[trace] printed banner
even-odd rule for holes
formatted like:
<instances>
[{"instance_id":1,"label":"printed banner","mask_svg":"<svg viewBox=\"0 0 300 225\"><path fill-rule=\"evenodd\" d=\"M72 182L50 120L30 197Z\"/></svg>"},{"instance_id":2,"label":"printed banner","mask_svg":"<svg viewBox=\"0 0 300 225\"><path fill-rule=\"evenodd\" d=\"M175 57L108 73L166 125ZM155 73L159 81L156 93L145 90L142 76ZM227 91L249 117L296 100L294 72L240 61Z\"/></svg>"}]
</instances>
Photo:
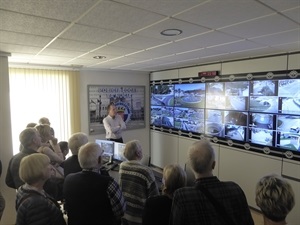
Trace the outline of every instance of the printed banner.
<instances>
[{"instance_id":1,"label":"printed banner","mask_svg":"<svg viewBox=\"0 0 300 225\"><path fill-rule=\"evenodd\" d=\"M145 127L145 86L117 86L95 85L88 85L89 123L89 134L95 134L106 133L103 124L103 120L107 115L107 106L112 102L116 105L117 113L122 117L126 124L127 129L137 129Z\"/></svg>"}]
</instances>

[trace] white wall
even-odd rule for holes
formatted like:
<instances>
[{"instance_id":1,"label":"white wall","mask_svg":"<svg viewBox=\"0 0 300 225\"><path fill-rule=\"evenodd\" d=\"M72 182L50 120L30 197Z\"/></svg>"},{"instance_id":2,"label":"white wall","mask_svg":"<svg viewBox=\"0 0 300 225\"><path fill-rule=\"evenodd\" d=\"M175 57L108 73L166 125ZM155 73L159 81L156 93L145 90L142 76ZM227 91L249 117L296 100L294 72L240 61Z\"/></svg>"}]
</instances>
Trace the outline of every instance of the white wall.
<instances>
[{"instance_id":1,"label":"white wall","mask_svg":"<svg viewBox=\"0 0 300 225\"><path fill-rule=\"evenodd\" d=\"M16 193L13 189L8 187L5 183L5 179L9 162L9 161L13 155L13 151L11 131L11 125L10 108L9 87L9 83L8 60L7 55L0 53L0 100L1 104L0 109L0 130L1 128L0 137L0 157L2 164L2 173L0 181L0 189L3 196L6 202L6 206L2 217L1 224L6 225L14 224L15 222L16 211L15 210L15 199Z\"/></svg>"},{"instance_id":2,"label":"white wall","mask_svg":"<svg viewBox=\"0 0 300 225\"><path fill-rule=\"evenodd\" d=\"M145 86L145 119L146 127L141 129L130 130L126 130L123 134L124 143L125 142L135 139L139 140L142 146L144 155L149 156L150 155L149 142L150 137L149 130L149 111L147 110L149 107L149 73L145 73L141 72L137 73L133 72L128 73L126 72L113 72L109 71L105 72L101 71L82 70L80 73L80 102L81 124L81 131L88 134L90 142L96 139L105 139L105 134L89 135L89 130L89 123L88 119L89 115L88 106L88 94L87 85L132 85Z\"/></svg>"},{"instance_id":3,"label":"white wall","mask_svg":"<svg viewBox=\"0 0 300 225\"><path fill-rule=\"evenodd\" d=\"M257 208L255 201L255 187L258 179L267 174L274 173L283 175L290 183L295 191L296 199L296 205L292 211L288 216L287 220L289 224L298 224L300 217L300 163L295 161L266 155L227 146L213 143L214 148L217 156L217 166L214 172L221 180L230 180L239 184L245 192L249 205L254 208ZM290 69L300 69L300 54L289 55L285 55L273 57L261 58L222 63L218 63L209 65L159 72L155 72L150 75L150 80L155 81L193 77L198 77L198 72L205 71L220 71L220 75L226 75L242 73L247 73L275 71ZM186 161L188 147L196 140L189 138L161 132L158 130L150 130L151 142L152 164L161 168L170 163L178 163L183 166Z\"/></svg>"}]
</instances>

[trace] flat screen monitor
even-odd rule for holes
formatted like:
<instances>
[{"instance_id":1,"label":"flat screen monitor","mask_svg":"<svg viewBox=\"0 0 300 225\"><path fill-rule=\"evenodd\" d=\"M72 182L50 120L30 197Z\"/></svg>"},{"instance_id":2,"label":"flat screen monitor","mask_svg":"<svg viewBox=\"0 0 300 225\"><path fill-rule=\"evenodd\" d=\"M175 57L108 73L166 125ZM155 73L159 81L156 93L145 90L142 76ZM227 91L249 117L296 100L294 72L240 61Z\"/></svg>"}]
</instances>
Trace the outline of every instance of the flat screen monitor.
<instances>
[{"instance_id":1,"label":"flat screen monitor","mask_svg":"<svg viewBox=\"0 0 300 225\"><path fill-rule=\"evenodd\" d=\"M300 116L298 115L278 115L277 118L277 147L278 147L294 151L300 151Z\"/></svg>"},{"instance_id":2,"label":"flat screen monitor","mask_svg":"<svg viewBox=\"0 0 300 225\"><path fill-rule=\"evenodd\" d=\"M174 89L175 101L175 106L181 107L196 108L205 108L205 84L203 83L195 83L191 84L188 83L184 84L176 84Z\"/></svg>"},{"instance_id":3,"label":"flat screen monitor","mask_svg":"<svg viewBox=\"0 0 300 225\"><path fill-rule=\"evenodd\" d=\"M276 127L274 126L276 119L276 115L272 114L254 113L249 113L249 142L262 145L269 146L275 146L275 137L276 137L275 133Z\"/></svg>"},{"instance_id":4,"label":"flat screen monitor","mask_svg":"<svg viewBox=\"0 0 300 225\"><path fill-rule=\"evenodd\" d=\"M96 139L95 142L100 145L100 146L103 150L104 152L102 156L103 162L111 162L113 157L114 151L114 141L104 140L100 139Z\"/></svg>"},{"instance_id":5,"label":"flat screen monitor","mask_svg":"<svg viewBox=\"0 0 300 225\"><path fill-rule=\"evenodd\" d=\"M123 154L125 149L125 145L127 144L115 142L114 145L114 152L113 159L120 162L126 161L126 159Z\"/></svg>"},{"instance_id":6,"label":"flat screen monitor","mask_svg":"<svg viewBox=\"0 0 300 225\"><path fill-rule=\"evenodd\" d=\"M168 85L164 84L162 85L155 85L151 86L151 105L164 106L173 106L174 104L174 85Z\"/></svg>"},{"instance_id":7,"label":"flat screen monitor","mask_svg":"<svg viewBox=\"0 0 300 225\"><path fill-rule=\"evenodd\" d=\"M204 133L204 109L187 108L175 107L174 110L174 124L175 128L186 131L191 132L200 133Z\"/></svg>"}]
</instances>

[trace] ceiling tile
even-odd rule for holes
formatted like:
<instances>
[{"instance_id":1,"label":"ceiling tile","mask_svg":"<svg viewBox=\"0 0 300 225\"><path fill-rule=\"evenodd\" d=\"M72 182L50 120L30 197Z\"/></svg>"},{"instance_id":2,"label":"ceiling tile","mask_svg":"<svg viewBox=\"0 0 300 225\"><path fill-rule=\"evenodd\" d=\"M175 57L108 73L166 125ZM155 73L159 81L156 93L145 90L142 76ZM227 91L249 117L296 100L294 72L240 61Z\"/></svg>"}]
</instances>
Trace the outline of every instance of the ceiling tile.
<instances>
[{"instance_id":1,"label":"ceiling tile","mask_svg":"<svg viewBox=\"0 0 300 225\"><path fill-rule=\"evenodd\" d=\"M217 46L212 47L212 49L217 51L217 50L221 52L225 52L229 53L242 51L250 49L254 49L264 47L262 46L264 45L260 44L245 40L241 40L233 43L224 44Z\"/></svg>"},{"instance_id":2,"label":"ceiling tile","mask_svg":"<svg viewBox=\"0 0 300 225\"><path fill-rule=\"evenodd\" d=\"M113 41L124 36L128 34L120 32L119 32L100 28L87 26L76 24L73 26L60 36L62 38L72 40L81 41L85 41L87 42L100 44L101 43L108 43Z\"/></svg>"},{"instance_id":3,"label":"ceiling tile","mask_svg":"<svg viewBox=\"0 0 300 225\"><path fill-rule=\"evenodd\" d=\"M300 6L300 1L298 0L290 0L286 1L278 0L258 0L261 2L278 11L281 11L293 8L299 6Z\"/></svg>"},{"instance_id":4,"label":"ceiling tile","mask_svg":"<svg viewBox=\"0 0 300 225\"><path fill-rule=\"evenodd\" d=\"M270 35L267 35L259 37L251 38L250 40L254 42L263 44L268 46L277 45L288 43L295 42L300 40L300 29L295 29L297 30L294 30L278 33Z\"/></svg>"},{"instance_id":5,"label":"ceiling tile","mask_svg":"<svg viewBox=\"0 0 300 225\"><path fill-rule=\"evenodd\" d=\"M153 49L154 52L159 52L167 54L172 54L190 51L197 49L205 48L225 43L228 43L239 40L241 39L222 33L222 32L215 31L213 32L209 32L204 34L181 40L179 40L174 43L173 43Z\"/></svg>"},{"instance_id":6,"label":"ceiling tile","mask_svg":"<svg viewBox=\"0 0 300 225\"><path fill-rule=\"evenodd\" d=\"M164 15L169 16L179 13L182 11L200 4L207 0L203 0L191 1L192 0L186 1L170 1L154 0L148 1L150 0L116 0L116 2L119 2L128 5L160 14Z\"/></svg>"},{"instance_id":7,"label":"ceiling tile","mask_svg":"<svg viewBox=\"0 0 300 225\"><path fill-rule=\"evenodd\" d=\"M131 35L112 44L115 46L136 49L144 49L163 44L168 43L168 41L161 40L159 39L144 37L137 35Z\"/></svg>"},{"instance_id":8,"label":"ceiling tile","mask_svg":"<svg viewBox=\"0 0 300 225\"><path fill-rule=\"evenodd\" d=\"M24 14L32 15L42 17L48 18L65 21L72 21L78 18L82 14L95 4L98 0L66 0L24 0L0 0L0 9L4 9L9 11L18 12Z\"/></svg>"},{"instance_id":9,"label":"ceiling tile","mask_svg":"<svg viewBox=\"0 0 300 225\"><path fill-rule=\"evenodd\" d=\"M284 44L280 45L275 45L270 47L277 49L282 50L282 51L287 53L290 52L300 51L300 39L299 41L291 43Z\"/></svg>"},{"instance_id":10,"label":"ceiling tile","mask_svg":"<svg viewBox=\"0 0 300 225\"><path fill-rule=\"evenodd\" d=\"M232 1L227 1L214 0L210 1L207 1L206 4L200 5L200 6L174 17L209 28L215 29L223 27L240 22L249 20L254 18L264 16L273 13L272 10L260 4L255 1L244 0Z\"/></svg>"},{"instance_id":11,"label":"ceiling tile","mask_svg":"<svg viewBox=\"0 0 300 225\"><path fill-rule=\"evenodd\" d=\"M117 46L114 46L113 44L111 45L104 46L97 50L92 52L95 55L104 55L109 54L113 55L118 56L129 54L137 51L137 49L126 48Z\"/></svg>"},{"instance_id":12,"label":"ceiling tile","mask_svg":"<svg viewBox=\"0 0 300 225\"><path fill-rule=\"evenodd\" d=\"M49 48L60 49L74 51L83 51L85 52L90 51L98 47L99 45L93 43L74 41L65 39L57 38L53 43L49 45Z\"/></svg>"},{"instance_id":13,"label":"ceiling tile","mask_svg":"<svg viewBox=\"0 0 300 225\"><path fill-rule=\"evenodd\" d=\"M35 54L37 53L43 48L30 46L20 45L12 44L0 43L0 51L7 52L11 53L13 55L14 53L18 53Z\"/></svg>"},{"instance_id":14,"label":"ceiling tile","mask_svg":"<svg viewBox=\"0 0 300 225\"><path fill-rule=\"evenodd\" d=\"M54 37L58 35L65 27L69 25L69 23L48 19L37 17L16 13L0 10L0 30L3 30L15 32L19 32L23 33L43 36Z\"/></svg>"},{"instance_id":15,"label":"ceiling tile","mask_svg":"<svg viewBox=\"0 0 300 225\"><path fill-rule=\"evenodd\" d=\"M49 48L45 48L47 49L43 50L43 55L56 56L60 56L70 58L74 58L79 56L85 53L86 52L76 51L72 51L60 49Z\"/></svg>"},{"instance_id":16,"label":"ceiling tile","mask_svg":"<svg viewBox=\"0 0 300 225\"><path fill-rule=\"evenodd\" d=\"M300 6L299 7L289 10L283 12L284 15L297 22L300 24ZM300 4L300 0L299 3Z\"/></svg>"},{"instance_id":17,"label":"ceiling tile","mask_svg":"<svg viewBox=\"0 0 300 225\"><path fill-rule=\"evenodd\" d=\"M49 37L47 37L35 35L26 34L0 30L0 42L4 43L21 45L34 46L39 47L43 47L47 44L53 39Z\"/></svg>"},{"instance_id":18,"label":"ceiling tile","mask_svg":"<svg viewBox=\"0 0 300 225\"><path fill-rule=\"evenodd\" d=\"M299 28L299 25L295 23L280 15L276 14L248 22L243 23L233 26L222 29L221 30L221 31L234 35L245 38L252 38L258 36L286 31Z\"/></svg>"},{"instance_id":19,"label":"ceiling tile","mask_svg":"<svg viewBox=\"0 0 300 225\"><path fill-rule=\"evenodd\" d=\"M136 33L138 35L160 39L162 39L168 41L172 41L184 38L209 31L209 29L196 25L186 22L175 19L169 19L162 22L143 30ZM178 29L182 31L183 32L179 35L175 36L165 36L161 35L161 32L167 29Z\"/></svg>"},{"instance_id":20,"label":"ceiling tile","mask_svg":"<svg viewBox=\"0 0 300 225\"><path fill-rule=\"evenodd\" d=\"M93 26L103 28L110 30L114 30L116 31L130 33L136 31L163 19L167 17L139 9L115 2L109 1L102 1L98 6L93 9L90 13L81 19L78 23L81 24Z\"/></svg>"},{"instance_id":21,"label":"ceiling tile","mask_svg":"<svg viewBox=\"0 0 300 225\"><path fill-rule=\"evenodd\" d=\"M60 57L54 56L42 55L38 55L33 58L32 58L30 62L34 63L43 62L43 61L47 62L51 62L55 63L62 64L67 61L71 59L72 58Z\"/></svg>"}]
</instances>

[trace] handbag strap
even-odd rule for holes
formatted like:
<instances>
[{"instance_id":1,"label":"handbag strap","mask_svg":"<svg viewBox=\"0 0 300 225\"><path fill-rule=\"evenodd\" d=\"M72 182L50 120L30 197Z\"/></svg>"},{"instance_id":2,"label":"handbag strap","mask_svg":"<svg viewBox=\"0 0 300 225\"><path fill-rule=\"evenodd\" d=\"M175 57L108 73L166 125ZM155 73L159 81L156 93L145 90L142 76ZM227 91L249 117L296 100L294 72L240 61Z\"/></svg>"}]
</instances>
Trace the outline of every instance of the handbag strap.
<instances>
[{"instance_id":1,"label":"handbag strap","mask_svg":"<svg viewBox=\"0 0 300 225\"><path fill-rule=\"evenodd\" d=\"M210 201L216 210L219 215L224 219L227 225L235 225L235 223L232 219L226 212L226 210L224 206L218 202L208 190L202 185L197 185L197 186L205 195Z\"/></svg>"}]
</instances>

